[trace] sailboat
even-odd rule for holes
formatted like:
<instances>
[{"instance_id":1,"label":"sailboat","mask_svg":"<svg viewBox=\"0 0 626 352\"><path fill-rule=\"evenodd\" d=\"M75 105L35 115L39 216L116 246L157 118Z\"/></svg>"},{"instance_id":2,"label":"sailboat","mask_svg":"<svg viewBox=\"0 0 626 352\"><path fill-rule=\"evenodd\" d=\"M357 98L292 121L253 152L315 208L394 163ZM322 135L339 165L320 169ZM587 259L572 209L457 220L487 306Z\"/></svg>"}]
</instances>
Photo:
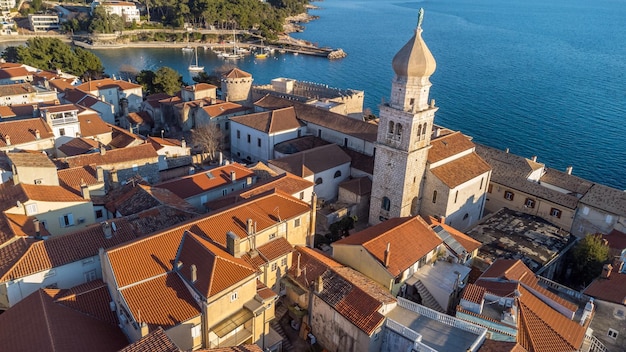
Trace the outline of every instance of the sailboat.
<instances>
[{"instance_id":1,"label":"sailboat","mask_svg":"<svg viewBox=\"0 0 626 352\"><path fill-rule=\"evenodd\" d=\"M187 46L182 48L181 50L184 52L189 52L195 50L190 46L189 41L189 33L187 33Z\"/></svg>"},{"instance_id":2,"label":"sailboat","mask_svg":"<svg viewBox=\"0 0 626 352\"><path fill-rule=\"evenodd\" d=\"M200 66L199 67L198 62L197 45L195 48L195 64L191 64L188 66L188 70L192 72L197 72L202 71L204 70L204 66Z\"/></svg>"},{"instance_id":3,"label":"sailboat","mask_svg":"<svg viewBox=\"0 0 626 352\"><path fill-rule=\"evenodd\" d=\"M234 37L233 44L233 49L232 53L224 52L221 57L225 59L238 59L243 58L243 55L237 52L237 45L235 33L233 31L233 39Z\"/></svg>"}]
</instances>

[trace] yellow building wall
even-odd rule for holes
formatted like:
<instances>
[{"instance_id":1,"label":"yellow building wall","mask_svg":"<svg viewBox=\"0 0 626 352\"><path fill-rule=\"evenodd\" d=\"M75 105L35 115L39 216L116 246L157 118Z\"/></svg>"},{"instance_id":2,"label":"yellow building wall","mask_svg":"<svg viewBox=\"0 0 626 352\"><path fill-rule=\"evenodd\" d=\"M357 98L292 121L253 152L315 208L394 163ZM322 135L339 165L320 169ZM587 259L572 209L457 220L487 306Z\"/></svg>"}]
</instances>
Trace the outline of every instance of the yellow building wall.
<instances>
[{"instance_id":1,"label":"yellow building wall","mask_svg":"<svg viewBox=\"0 0 626 352\"><path fill-rule=\"evenodd\" d=\"M85 227L95 222L95 217L92 203L87 201L83 202L53 202L27 201L19 207L15 206L5 211L10 214L15 214L35 216L50 233L52 235L60 235L72 232ZM72 214L74 225L62 227L59 218L66 214ZM26 214L26 210L30 204L36 204L37 208L36 212ZM85 219L80 224L79 219Z\"/></svg>"},{"instance_id":2,"label":"yellow building wall","mask_svg":"<svg viewBox=\"0 0 626 352\"><path fill-rule=\"evenodd\" d=\"M391 291L394 278L393 279L387 270L364 249L360 246L354 245L339 245L333 244L333 258L344 265L351 267L377 282Z\"/></svg>"}]
</instances>

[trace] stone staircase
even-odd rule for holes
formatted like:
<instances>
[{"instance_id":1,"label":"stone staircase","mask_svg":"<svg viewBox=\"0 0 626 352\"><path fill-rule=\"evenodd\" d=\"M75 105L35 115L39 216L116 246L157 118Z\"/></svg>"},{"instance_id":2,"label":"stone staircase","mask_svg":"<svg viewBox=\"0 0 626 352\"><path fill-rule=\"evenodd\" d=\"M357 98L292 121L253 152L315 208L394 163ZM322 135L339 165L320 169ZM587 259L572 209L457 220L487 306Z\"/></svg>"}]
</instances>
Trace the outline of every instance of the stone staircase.
<instances>
[{"instance_id":1,"label":"stone staircase","mask_svg":"<svg viewBox=\"0 0 626 352\"><path fill-rule=\"evenodd\" d=\"M282 338L282 351L289 352L295 352L295 347L291 343L284 330L280 323L280 322L287 312L288 310L286 306L283 304L275 309L275 318L271 321L270 325L272 329L279 333Z\"/></svg>"},{"instance_id":2,"label":"stone staircase","mask_svg":"<svg viewBox=\"0 0 626 352\"><path fill-rule=\"evenodd\" d=\"M443 309L434 298L419 279L414 286L418 289L418 293L419 293L422 299L422 305L426 307L440 312L446 314L446 310Z\"/></svg>"}]
</instances>

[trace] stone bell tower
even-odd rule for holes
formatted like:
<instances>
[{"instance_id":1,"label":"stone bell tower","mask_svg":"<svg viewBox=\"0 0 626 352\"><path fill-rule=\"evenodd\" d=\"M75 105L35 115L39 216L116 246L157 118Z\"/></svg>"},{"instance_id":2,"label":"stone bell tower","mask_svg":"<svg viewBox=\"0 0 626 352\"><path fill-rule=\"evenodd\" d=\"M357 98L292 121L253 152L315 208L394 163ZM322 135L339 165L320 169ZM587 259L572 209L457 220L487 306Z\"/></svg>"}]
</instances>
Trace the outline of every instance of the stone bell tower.
<instances>
[{"instance_id":1,"label":"stone bell tower","mask_svg":"<svg viewBox=\"0 0 626 352\"><path fill-rule=\"evenodd\" d=\"M435 112L437 111L433 101L429 104L430 77L436 69L436 62L421 36L422 31L423 9L420 9L417 27L413 36L400 50L391 61L395 76L392 82L390 101L380 105L380 111L369 219L369 224L375 224L390 218L418 215L422 196L421 191L423 183Z\"/></svg>"}]
</instances>

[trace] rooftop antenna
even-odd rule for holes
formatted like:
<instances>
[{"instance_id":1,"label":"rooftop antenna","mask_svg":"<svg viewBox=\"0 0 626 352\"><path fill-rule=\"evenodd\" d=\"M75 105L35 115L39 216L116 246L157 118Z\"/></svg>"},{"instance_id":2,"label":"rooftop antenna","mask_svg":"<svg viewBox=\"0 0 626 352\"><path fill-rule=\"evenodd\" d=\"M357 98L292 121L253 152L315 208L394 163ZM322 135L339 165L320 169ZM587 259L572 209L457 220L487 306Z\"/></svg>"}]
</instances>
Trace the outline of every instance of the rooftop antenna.
<instances>
[{"instance_id":1,"label":"rooftop antenna","mask_svg":"<svg viewBox=\"0 0 626 352\"><path fill-rule=\"evenodd\" d=\"M279 222L282 222L279 211L279 206L276 206L273 211L274 212L276 213L278 218Z\"/></svg>"}]
</instances>

